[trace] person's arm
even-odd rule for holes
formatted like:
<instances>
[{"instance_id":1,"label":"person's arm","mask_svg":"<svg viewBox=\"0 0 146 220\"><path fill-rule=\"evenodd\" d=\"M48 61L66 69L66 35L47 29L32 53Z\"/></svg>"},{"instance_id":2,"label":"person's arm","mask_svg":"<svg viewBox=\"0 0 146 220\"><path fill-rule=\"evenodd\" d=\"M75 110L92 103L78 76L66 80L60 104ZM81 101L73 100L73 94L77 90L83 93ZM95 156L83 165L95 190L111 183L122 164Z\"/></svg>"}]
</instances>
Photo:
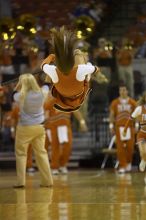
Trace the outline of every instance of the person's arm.
<instances>
[{"instance_id":1,"label":"person's arm","mask_svg":"<svg viewBox=\"0 0 146 220\"><path fill-rule=\"evenodd\" d=\"M47 81L51 81L53 83L57 83L59 79L58 80L58 76L56 70L56 66L54 65L44 64L43 67L43 69L42 69L44 72L48 77L46 79Z\"/></svg>"},{"instance_id":2,"label":"person's arm","mask_svg":"<svg viewBox=\"0 0 146 220\"><path fill-rule=\"evenodd\" d=\"M19 102L20 94L20 92L19 92L21 88L21 84L20 79L14 88L12 96L13 101L18 102Z\"/></svg>"},{"instance_id":3,"label":"person's arm","mask_svg":"<svg viewBox=\"0 0 146 220\"><path fill-rule=\"evenodd\" d=\"M77 65L78 66L77 73L76 77L78 81L82 81L85 80L86 76L88 75L89 79L88 77L89 80L92 74L93 77L95 75L97 79L97 74L98 76L98 82L107 82L107 80L105 76L101 73L100 69L96 66L92 65L92 63L88 62L88 53L83 53L81 50L77 49L74 51L75 59L75 65Z\"/></svg>"},{"instance_id":4,"label":"person's arm","mask_svg":"<svg viewBox=\"0 0 146 220\"><path fill-rule=\"evenodd\" d=\"M126 133L129 126L132 121L136 119L134 118L131 116L130 116L125 125L123 132L123 136L126 136Z\"/></svg>"},{"instance_id":5,"label":"person's arm","mask_svg":"<svg viewBox=\"0 0 146 220\"><path fill-rule=\"evenodd\" d=\"M45 80L47 80L49 82L57 83L58 81L58 77L56 71L56 66L54 64L50 64L50 63L54 63L55 61L55 56L54 54L50 54L42 63L41 65L41 69L42 69L44 73L46 73L47 76Z\"/></svg>"},{"instance_id":6,"label":"person's arm","mask_svg":"<svg viewBox=\"0 0 146 220\"><path fill-rule=\"evenodd\" d=\"M55 55L54 54L50 54L47 58L45 58L41 64L41 69L43 70L44 65L46 64L50 64L50 63L55 61Z\"/></svg>"},{"instance_id":7,"label":"person's arm","mask_svg":"<svg viewBox=\"0 0 146 220\"><path fill-rule=\"evenodd\" d=\"M100 83L104 82L108 82L107 78L101 73L100 68L91 64L87 63L88 64L84 64L78 65L78 69L77 72L76 77L78 81L84 81L87 75L88 76L89 76L90 79L91 77L94 78L96 77L96 81L100 82Z\"/></svg>"},{"instance_id":8,"label":"person's arm","mask_svg":"<svg viewBox=\"0 0 146 220\"><path fill-rule=\"evenodd\" d=\"M115 133L115 115L113 109L110 109L109 122L109 129L112 135L113 134Z\"/></svg>"},{"instance_id":9,"label":"person's arm","mask_svg":"<svg viewBox=\"0 0 146 220\"><path fill-rule=\"evenodd\" d=\"M88 130L86 122L84 118L83 117L83 116L79 110L74 112L73 113L73 114L78 121L80 126L81 131L87 132L86 131Z\"/></svg>"},{"instance_id":10,"label":"person's arm","mask_svg":"<svg viewBox=\"0 0 146 220\"><path fill-rule=\"evenodd\" d=\"M46 100L49 94L50 89L49 88L49 84L45 83L41 88L43 96L44 96L44 100Z\"/></svg>"},{"instance_id":11,"label":"person's arm","mask_svg":"<svg viewBox=\"0 0 146 220\"><path fill-rule=\"evenodd\" d=\"M141 115L142 110L142 106L137 106L139 107L136 107L132 114L130 116L125 125L123 132L123 136L125 136L127 131L127 129L132 121L134 121L137 117Z\"/></svg>"},{"instance_id":12,"label":"person's arm","mask_svg":"<svg viewBox=\"0 0 146 220\"><path fill-rule=\"evenodd\" d=\"M20 78L19 80L14 88L14 91L19 91L21 89L21 85Z\"/></svg>"},{"instance_id":13,"label":"person's arm","mask_svg":"<svg viewBox=\"0 0 146 220\"><path fill-rule=\"evenodd\" d=\"M79 81L84 81L87 75L90 75L97 71L98 67L91 65L93 64L88 65L90 64L79 64L78 67L76 75L76 79Z\"/></svg>"},{"instance_id":14,"label":"person's arm","mask_svg":"<svg viewBox=\"0 0 146 220\"><path fill-rule=\"evenodd\" d=\"M44 81L46 82L44 83L51 83L53 81L51 79L47 74Z\"/></svg>"},{"instance_id":15,"label":"person's arm","mask_svg":"<svg viewBox=\"0 0 146 220\"><path fill-rule=\"evenodd\" d=\"M105 76L100 70L99 68L98 71L96 71L93 75L92 73L91 79L92 79L98 82L99 83L108 83L108 80Z\"/></svg>"},{"instance_id":16,"label":"person's arm","mask_svg":"<svg viewBox=\"0 0 146 220\"><path fill-rule=\"evenodd\" d=\"M14 140L15 136L16 128L18 122L19 114L19 107L17 106L13 106L11 113L11 130L10 128L11 134L11 136Z\"/></svg>"}]
</instances>

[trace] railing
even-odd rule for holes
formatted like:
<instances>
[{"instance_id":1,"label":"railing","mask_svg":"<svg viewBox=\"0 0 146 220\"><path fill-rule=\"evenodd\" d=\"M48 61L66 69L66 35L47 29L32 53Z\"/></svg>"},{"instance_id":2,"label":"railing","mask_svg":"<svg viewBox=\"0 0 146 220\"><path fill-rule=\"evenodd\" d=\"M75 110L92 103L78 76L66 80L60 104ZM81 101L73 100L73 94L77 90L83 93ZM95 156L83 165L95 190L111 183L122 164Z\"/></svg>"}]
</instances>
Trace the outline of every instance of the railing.
<instances>
[{"instance_id":1,"label":"railing","mask_svg":"<svg viewBox=\"0 0 146 220\"><path fill-rule=\"evenodd\" d=\"M93 118L92 117L90 124L91 122L91 128L90 128L92 132L92 139L93 137L92 143L94 143L94 147L98 149L100 149L104 147L104 148L107 147L111 138L111 136L109 132L109 114L108 112L106 113L101 113L95 114Z\"/></svg>"},{"instance_id":2,"label":"railing","mask_svg":"<svg viewBox=\"0 0 146 220\"><path fill-rule=\"evenodd\" d=\"M105 156L104 150L108 148L112 138L109 131L109 112L105 112L107 113L97 113L93 115L89 118L88 123L88 128L89 128L88 132L83 133L75 131L73 133L73 142L72 153L70 158L70 162L75 163L73 162L78 162L78 166L80 164L87 167L92 166L101 167L102 162L106 163L106 161L104 161L104 154ZM83 163L80 161L84 161ZM92 104L91 107L92 109Z\"/></svg>"}]
</instances>

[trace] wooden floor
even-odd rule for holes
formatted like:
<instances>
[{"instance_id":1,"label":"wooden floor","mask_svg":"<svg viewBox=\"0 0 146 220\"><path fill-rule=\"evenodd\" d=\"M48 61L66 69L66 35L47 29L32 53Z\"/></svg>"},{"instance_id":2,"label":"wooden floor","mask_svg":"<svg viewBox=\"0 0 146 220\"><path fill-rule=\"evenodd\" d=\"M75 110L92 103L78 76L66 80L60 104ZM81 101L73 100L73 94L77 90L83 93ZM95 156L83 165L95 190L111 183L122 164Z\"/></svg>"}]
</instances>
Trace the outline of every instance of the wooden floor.
<instances>
[{"instance_id":1,"label":"wooden floor","mask_svg":"<svg viewBox=\"0 0 146 220\"><path fill-rule=\"evenodd\" d=\"M15 171L0 171L0 220L146 220L146 186L144 182L144 176L145 174L137 172L132 172L131 174L119 175L113 170L104 170L106 171L98 170L92 170L84 171L77 170L73 171L70 171L68 175L64 175L54 176L54 188L39 188L39 173L37 172L33 175L27 175L27 185L25 189L13 189L13 184L15 184Z\"/></svg>"}]
</instances>

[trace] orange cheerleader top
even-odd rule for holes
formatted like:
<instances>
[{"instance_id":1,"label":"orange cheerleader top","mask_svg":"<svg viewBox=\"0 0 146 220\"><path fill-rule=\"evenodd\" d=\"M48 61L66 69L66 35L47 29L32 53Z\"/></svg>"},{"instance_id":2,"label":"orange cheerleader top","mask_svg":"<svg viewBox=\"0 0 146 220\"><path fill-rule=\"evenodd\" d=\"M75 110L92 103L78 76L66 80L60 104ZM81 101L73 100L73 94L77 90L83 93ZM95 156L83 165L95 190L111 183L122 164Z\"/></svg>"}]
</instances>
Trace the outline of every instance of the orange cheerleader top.
<instances>
[{"instance_id":1,"label":"orange cheerleader top","mask_svg":"<svg viewBox=\"0 0 146 220\"><path fill-rule=\"evenodd\" d=\"M83 103L86 97L90 90L89 87L89 83L90 75L96 71L96 67L91 64L83 64L76 66L75 65L68 75L63 73L54 65L49 65L51 58L54 59L54 58L51 54L51 57L49 56L43 61L42 66L42 70L51 78L52 82L52 88L51 92L53 97L54 97L54 107L58 110L66 112L71 112L79 109L80 107Z\"/></svg>"}]
</instances>

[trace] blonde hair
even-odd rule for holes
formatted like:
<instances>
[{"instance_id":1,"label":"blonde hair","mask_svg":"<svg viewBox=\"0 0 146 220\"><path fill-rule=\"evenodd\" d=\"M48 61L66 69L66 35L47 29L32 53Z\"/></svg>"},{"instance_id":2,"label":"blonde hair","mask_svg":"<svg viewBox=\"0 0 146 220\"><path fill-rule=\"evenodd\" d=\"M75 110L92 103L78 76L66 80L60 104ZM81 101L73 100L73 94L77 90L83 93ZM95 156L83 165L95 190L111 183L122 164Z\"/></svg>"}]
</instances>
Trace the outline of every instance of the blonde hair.
<instances>
[{"instance_id":1,"label":"blonde hair","mask_svg":"<svg viewBox=\"0 0 146 220\"><path fill-rule=\"evenodd\" d=\"M23 104L27 94L29 91L40 92L41 90L41 89L38 84L34 76L30 73L26 73L22 75L19 78L19 82L21 86L20 93L20 103Z\"/></svg>"}]
</instances>

